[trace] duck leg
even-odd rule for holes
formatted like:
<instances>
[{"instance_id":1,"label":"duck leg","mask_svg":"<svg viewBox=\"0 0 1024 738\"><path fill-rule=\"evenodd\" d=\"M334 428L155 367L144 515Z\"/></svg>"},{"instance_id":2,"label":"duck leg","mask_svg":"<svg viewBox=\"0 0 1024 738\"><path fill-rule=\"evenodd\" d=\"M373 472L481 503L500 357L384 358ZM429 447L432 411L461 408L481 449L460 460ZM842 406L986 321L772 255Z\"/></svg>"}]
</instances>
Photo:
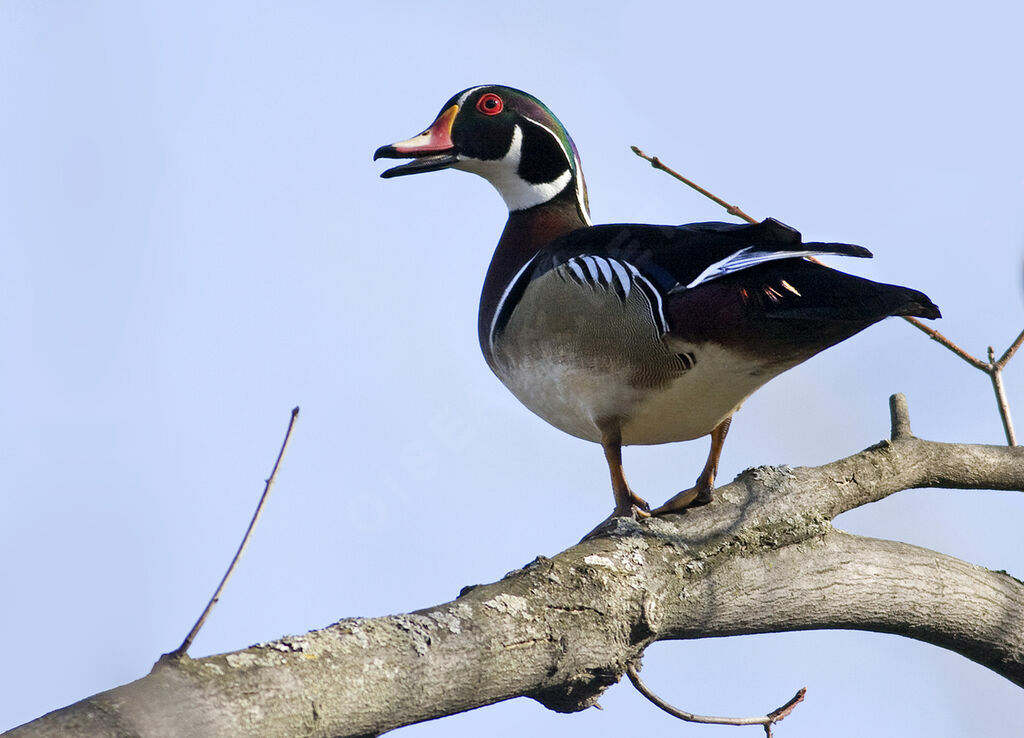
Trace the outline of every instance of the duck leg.
<instances>
[{"instance_id":1,"label":"duck leg","mask_svg":"<svg viewBox=\"0 0 1024 738\"><path fill-rule=\"evenodd\" d=\"M711 446L708 458L704 468L693 487L677 494L661 506L652 511L650 515L660 515L680 511L687 507L706 504L712 501L714 484L717 473L719 460L726 436L733 416L729 416L711 431Z\"/></svg>"},{"instance_id":2,"label":"duck leg","mask_svg":"<svg viewBox=\"0 0 1024 738\"><path fill-rule=\"evenodd\" d=\"M609 430L603 430L601 443L609 468L615 500L615 507L612 514L581 539L581 543L602 533L608 525L617 517L645 518L651 515L648 503L631 491L626 481L622 467L621 450L621 435L616 427Z\"/></svg>"},{"instance_id":3,"label":"duck leg","mask_svg":"<svg viewBox=\"0 0 1024 738\"><path fill-rule=\"evenodd\" d=\"M626 481L622 465L621 448L621 434L616 430L603 432L601 444L609 467L615 501L615 508L611 517L627 516L632 517L648 517L650 508L647 502L632 492Z\"/></svg>"}]
</instances>

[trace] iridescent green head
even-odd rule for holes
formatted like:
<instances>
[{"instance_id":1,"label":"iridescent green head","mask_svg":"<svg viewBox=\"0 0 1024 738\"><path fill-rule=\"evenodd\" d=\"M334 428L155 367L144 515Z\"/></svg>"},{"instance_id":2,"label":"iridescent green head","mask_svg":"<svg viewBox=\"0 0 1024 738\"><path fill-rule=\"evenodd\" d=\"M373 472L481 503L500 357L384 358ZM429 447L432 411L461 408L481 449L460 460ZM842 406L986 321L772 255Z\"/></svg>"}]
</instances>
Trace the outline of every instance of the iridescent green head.
<instances>
[{"instance_id":1,"label":"iridescent green head","mask_svg":"<svg viewBox=\"0 0 1024 738\"><path fill-rule=\"evenodd\" d=\"M426 130L410 139L379 148L373 158L412 158L411 162L386 170L381 176L390 177L449 168L453 168L476 173L491 182L503 197L510 211L523 210L549 202L565 192L571 193L584 221L589 223L589 207L578 153L568 133L554 114L542 102L525 92L505 86L486 85L465 89L446 102L436 119Z\"/></svg>"}]
</instances>

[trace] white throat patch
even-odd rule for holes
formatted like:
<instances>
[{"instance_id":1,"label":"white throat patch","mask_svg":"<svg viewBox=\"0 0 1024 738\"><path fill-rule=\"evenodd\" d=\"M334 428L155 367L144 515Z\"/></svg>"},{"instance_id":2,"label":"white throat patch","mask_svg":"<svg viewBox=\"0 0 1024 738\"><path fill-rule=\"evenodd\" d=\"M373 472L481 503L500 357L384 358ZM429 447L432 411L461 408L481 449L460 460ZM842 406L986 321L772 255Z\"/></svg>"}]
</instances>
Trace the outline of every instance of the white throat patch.
<instances>
[{"instance_id":1,"label":"white throat patch","mask_svg":"<svg viewBox=\"0 0 1024 738\"><path fill-rule=\"evenodd\" d=\"M565 189L572 177L571 172L568 168L557 178L550 182L536 184L527 182L519 176L518 171L522 153L523 133L521 127L516 124L508 153L502 159L490 160L481 160L460 156L459 161L453 168L474 173L487 179L498 191L504 200L510 212L529 208L551 200Z\"/></svg>"}]
</instances>

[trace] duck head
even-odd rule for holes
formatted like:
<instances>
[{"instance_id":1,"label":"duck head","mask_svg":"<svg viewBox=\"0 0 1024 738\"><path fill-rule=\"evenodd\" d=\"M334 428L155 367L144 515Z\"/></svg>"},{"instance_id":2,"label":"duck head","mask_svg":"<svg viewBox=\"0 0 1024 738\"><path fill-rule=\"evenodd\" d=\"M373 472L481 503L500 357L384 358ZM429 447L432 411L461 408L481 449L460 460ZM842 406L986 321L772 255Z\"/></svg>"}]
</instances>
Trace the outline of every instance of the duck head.
<instances>
[{"instance_id":1,"label":"duck head","mask_svg":"<svg viewBox=\"0 0 1024 738\"><path fill-rule=\"evenodd\" d=\"M409 139L380 147L373 158L408 159L412 161L384 171L380 176L387 178L451 168L475 173L485 178L498 190L512 213L559 200L568 200L578 209L584 222L589 223L589 208L578 152L564 127L546 106L528 93L506 86L486 85L463 90L445 103L435 121L423 132Z\"/></svg>"}]
</instances>

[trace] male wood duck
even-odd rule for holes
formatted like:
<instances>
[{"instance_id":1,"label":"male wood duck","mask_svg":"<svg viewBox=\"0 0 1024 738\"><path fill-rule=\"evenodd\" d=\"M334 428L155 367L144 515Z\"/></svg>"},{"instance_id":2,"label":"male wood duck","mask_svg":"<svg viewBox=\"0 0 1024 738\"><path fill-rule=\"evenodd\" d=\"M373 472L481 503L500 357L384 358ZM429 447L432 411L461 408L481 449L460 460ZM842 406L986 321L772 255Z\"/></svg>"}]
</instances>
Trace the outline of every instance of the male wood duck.
<instances>
[{"instance_id":1,"label":"male wood duck","mask_svg":"<svg viewBox=\"0 0 1024 738\"><path fill-rule=\"evenodd\" d=\"M506 86L488 85L467 89L450 98L432 124L418 136L377 149L374 158L413 159L381 173L384 178L451 168L482 175L499 191L510 214L487 271L479 311L479 340L489 367L525 406L563 432L601 444L609 467L615 500L613 516L663 514L711 501L719 457L733 415L754 391L772 378L888 316L941 317L938 309L925 294L905 287L877 283L828 268L804 257L824 255L871 257L860 245L802 242L799 232L771 218L753 226L711 222L676 226L635 224L592 225L579 155L565 128L545 105L527 93ZM622 469L621 446L690 440L711 434L710 455L694 486L653 510L629 488Z\"/></svg>"}]
</instances>

